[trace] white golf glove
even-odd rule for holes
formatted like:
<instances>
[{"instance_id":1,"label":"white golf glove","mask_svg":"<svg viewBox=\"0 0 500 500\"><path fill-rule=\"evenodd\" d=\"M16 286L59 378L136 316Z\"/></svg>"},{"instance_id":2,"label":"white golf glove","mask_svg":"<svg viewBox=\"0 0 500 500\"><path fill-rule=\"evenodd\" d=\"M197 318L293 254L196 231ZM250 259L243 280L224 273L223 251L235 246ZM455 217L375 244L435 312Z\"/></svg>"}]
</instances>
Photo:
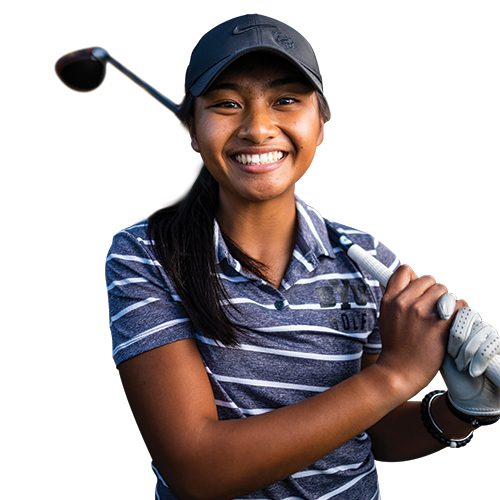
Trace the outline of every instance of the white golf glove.
<instances>
[{"instance_id":1,"label":"white golf glove","mask_svg":"<svg viewBox=\"0 0 500 500\"><path fill-rule=\"evenodd\" d=\"M447 353L441 369L441 373L448 389L448 397L451 404L460 412L467 415L481 417L491 417L500 416L500 388L488 379L484 373L494 356L500 352L500 337L497 331L490 325L482 321L480 315L466 306L458 311L450 330Z\"/></svg>"}]
</instances>

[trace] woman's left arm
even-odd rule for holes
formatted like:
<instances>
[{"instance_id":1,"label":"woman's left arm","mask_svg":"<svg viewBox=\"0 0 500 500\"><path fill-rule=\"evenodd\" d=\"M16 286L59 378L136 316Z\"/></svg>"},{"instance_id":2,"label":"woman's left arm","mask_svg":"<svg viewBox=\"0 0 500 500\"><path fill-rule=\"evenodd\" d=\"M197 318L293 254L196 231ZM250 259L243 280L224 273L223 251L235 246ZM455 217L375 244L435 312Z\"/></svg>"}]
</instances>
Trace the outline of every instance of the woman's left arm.
<instances>
[{"instance_id":1,"label":"woman's left arm","mask_svg":"<svg viewBox=\"0 0 500 500\"><path fill-rule=\"evenodd\" d=\"M428 455L444 448L442 444L430 435L423 424L420 414L420 401L407 401L388 414L367 431L372 441L372 448L375 459L382 461L405 461ZM443 430L446 437L450 439L462 439L469 435L473 429L472 425L466 423L457 418L448 408L444 396L439 396L432 402L432 415ZM367 367L376 362L378 355L365 354L363 358L363 368Z\"/></svg>"}]
</instances>

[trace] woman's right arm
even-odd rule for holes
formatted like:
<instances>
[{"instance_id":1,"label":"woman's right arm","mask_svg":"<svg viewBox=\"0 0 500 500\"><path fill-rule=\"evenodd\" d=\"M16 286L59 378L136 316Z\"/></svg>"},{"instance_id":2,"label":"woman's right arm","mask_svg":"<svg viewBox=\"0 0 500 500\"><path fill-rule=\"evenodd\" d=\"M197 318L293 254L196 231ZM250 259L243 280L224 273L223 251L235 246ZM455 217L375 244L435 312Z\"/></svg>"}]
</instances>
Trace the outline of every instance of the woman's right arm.
<instances>
[{"instance_id":1,"label":"woman's right arm","mask_svg":"<svg viewBox=\"0 0 500 500\"><path fill-rule=\"evenodd\" d=\"M450 321L438 320L434 311L436 301L446 290L428 277L417 278L409 268L402 266L393 276L383 299L381 321L384 351L376 363L352 377L324 392L301 402L263 414L244 419L219 421L210 382L194 340L186 339L141 354L122 363L119 370L130 405L153 460L173 491L181 498L231 498L259 489L284 478L308 465L368 428L423 388L436 374L442 362Z\"/></svg>"}]
</instances>

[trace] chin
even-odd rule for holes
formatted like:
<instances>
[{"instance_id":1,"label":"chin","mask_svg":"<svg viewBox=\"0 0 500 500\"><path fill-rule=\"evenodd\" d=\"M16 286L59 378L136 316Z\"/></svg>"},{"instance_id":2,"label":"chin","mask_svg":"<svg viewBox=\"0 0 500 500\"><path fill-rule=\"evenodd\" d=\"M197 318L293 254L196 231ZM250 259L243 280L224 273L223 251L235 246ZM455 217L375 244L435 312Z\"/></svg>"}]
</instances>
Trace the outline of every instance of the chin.
<instances>
[{"instance_id":1,"label":"chin","mask_svg":"<svg viewBox=\"0 0 500 500\"><path fill-rule=\"evenodd\" d=\"M241 193L246 200L253 202L264 202L282 198L294 194L294 189L275 189L277 188L270 189L265 189L246 191L245 193Z\"/></svg>"}]
</instances>

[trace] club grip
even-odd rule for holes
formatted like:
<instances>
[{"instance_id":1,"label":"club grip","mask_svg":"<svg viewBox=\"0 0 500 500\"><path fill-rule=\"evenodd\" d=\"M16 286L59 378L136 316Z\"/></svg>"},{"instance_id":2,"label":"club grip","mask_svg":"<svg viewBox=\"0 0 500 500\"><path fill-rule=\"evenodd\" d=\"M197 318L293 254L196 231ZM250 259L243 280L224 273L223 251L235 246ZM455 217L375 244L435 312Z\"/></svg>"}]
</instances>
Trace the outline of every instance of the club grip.
<instances>
[{"instance_id":1,"label":"club grip","mask_svg":"<svg viewBox=\"0 0 500 500\"><path fill-rule=\"evenodd\" d=\"M393 272L360 246L356 244L354 244L349 247L347 252L349 257L364 271L368 273L379 282L382 286L386 287L390 277L392 276ZM496 355L490 362L485 372L488 379L498 387L500 387L500 355Z\"/></svg>"},{"instance_id":2,"label":"club grip","mask_svg":"<svg viewBox=\"0 0 500 500\"><path fill-rule=\"evenodd\" d=\"M349 257L363 270L367 272L378 281L379 281L382 286L386 287L389 280L393 272L360 246L356 244L352 244L347 251Z\"/></svg>"}]
</instances>

